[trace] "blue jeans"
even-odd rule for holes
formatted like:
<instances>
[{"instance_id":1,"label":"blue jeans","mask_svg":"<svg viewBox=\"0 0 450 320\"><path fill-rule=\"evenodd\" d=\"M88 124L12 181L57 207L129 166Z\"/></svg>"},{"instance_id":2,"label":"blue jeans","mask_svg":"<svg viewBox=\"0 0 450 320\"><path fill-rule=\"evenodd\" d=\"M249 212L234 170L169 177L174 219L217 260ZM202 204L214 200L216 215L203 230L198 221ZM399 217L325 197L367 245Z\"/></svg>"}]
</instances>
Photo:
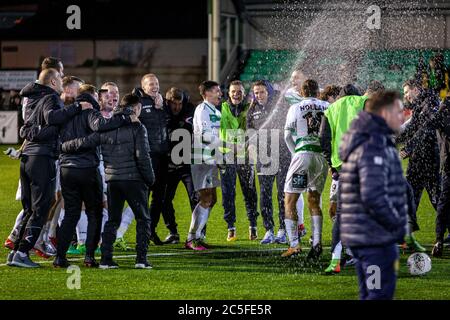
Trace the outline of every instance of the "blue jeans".
<instances>
[{"instance_id":1,"label":"blue jeans","mask_svg":"<svg viewBox=\"0 0 450 320\"><path fill-rule=\"evenodd\" d=\"M381 247L352 247L351 250L357 260L356 263L356 269L358 277L360 300L392 300L394 295L396 284L397 275L396 264L398 264L398 249L396 243Z\"/></svg>"},{"instance_id":2,"label":"blue jeans","mask_svg":"<svg viewBox=\"0 0 450 320\"><path fill-rule=\"evenodd\" d=\"M284 188L287 172L289 167L289 163L285 162L280 162L280 166L277 174L273 175L258 175L258 179L260 184L260 205L263 222L264 226L267 231L273 231L274 227L273 211L272 196L273 185L276 178L277 190L277 196L279 211L278 217L279 219L279 229L285 230L285 223L284 221L285 217L284 194Z\"/></svg>"},{"instance_id":3,"label":"blue jeans","mask_svg":"<svg viewBox=\"0 0 450 320\"><path fill-rule=\"evenodd\" d=\"M225 172L221 174L222 202L224 209L224 219L227 223L229 229L233 228L236 221L236 209L235 205L236 189L236 176L238 176L244 198L248 219L251 227L256 227L257 223L257 216L259 215L257 211L257 196L255 180L255 172L250 165L245 165L227 164L226 167Z\"/></svg>"}]
</instances>

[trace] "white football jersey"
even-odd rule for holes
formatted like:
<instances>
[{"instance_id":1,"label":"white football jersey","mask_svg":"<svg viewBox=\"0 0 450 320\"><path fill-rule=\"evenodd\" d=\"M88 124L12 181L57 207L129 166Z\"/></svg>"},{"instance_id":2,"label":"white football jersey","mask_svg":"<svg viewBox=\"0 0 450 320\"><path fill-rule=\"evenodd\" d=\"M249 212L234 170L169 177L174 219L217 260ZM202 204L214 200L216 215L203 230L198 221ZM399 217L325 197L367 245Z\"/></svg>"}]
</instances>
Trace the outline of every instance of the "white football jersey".
<instances>
[{"instance_id":1,"label":"white football jersey","mask_svg":"<svg viewBox=\"0 0 450 320\"><path fill-rule=\"evenodd\" d=\"M328 108L329 103L315 98L307 98L302 101L291 106L287 114L285 129L290 131L295 141L295 152L321 152L319 133L322 117L324 115L324 111Z\"/></svg>"},{"instance_id":2,"label":"white football jersey","mask_svg":"<svg viewBox=\"0 0 450 320\"><path fill-rule=\"evenodd\" d=\"M287 105L291 106L297 103L301 102L306 99L300 95L296 89L292 87L287 90L286 91L284 95L285 101L289 104Z\"/></svg>"},{"instance_id":3,"label":"white football jersey","mask_svg":"<svg viewBox=\"0 0 450 320\"><path fill-rule=\"evenodd\" d=\"M197 164L202 158L205 163L213 162L213 150L218 147L220 126L221 112L213 105L204 100L201 104L196 107L193 119L193 132L198 138L201 134L202 141L201 142L201 147L194 142L194 158Z\"/></svg>"}]
</instances>

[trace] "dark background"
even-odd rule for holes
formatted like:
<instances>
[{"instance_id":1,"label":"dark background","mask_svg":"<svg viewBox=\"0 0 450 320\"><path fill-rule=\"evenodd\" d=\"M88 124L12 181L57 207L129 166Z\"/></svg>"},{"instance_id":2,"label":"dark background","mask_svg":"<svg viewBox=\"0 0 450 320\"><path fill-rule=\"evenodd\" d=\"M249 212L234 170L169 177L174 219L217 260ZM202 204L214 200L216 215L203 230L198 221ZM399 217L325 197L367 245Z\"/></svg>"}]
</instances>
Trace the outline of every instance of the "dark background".
<instances>
[{"instance_id":1,"label":"dark background","mask_svg":"<svg viewBox=\"0 0 450 320\"><path fill-rule=\"evenodd\" d=\"M207 38L207 0L176 1L98 0L85 1L45 0L36 1L16 0L1 0L0 5L0 40L18 40L63 39L67 40L88 38L93 39L150 39L163 38L167 39L182 38ZM69 16L66 12L68 5L77 4L81 10L81 30L67 30L66 21Z\"/></svg>"}]
</instances>

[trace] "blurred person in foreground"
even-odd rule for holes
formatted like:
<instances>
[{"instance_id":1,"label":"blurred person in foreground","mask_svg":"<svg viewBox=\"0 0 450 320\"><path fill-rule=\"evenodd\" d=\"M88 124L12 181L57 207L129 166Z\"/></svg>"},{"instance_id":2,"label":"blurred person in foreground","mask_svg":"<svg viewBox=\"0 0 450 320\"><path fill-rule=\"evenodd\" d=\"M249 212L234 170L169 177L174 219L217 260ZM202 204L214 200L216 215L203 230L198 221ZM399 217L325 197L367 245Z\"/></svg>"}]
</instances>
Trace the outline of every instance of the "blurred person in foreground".
<instances>
[{"instance_id":1,"label":"blurred person in foreground","mask_svg":"<svg viewBox=\"0 0 450 320\"><path fill-rule=\"evenodd\" d=\"M404 177L400 159L392 136L399 131L403 121L403 105L397 92L393 91L386 91L375 94L366 104L365 111L361 111L351 125L349 131L344 135L340 150L340 157L343 161L339 180L341 185L339 195L340 209L337 213L337 217L342 243L350 248L356 259L356 267L359 283L360 300L369 300L392 299L394 294L399 263L397 244L402 242L406 232L408 204L407 189L407 183Z\"/></svg>"}]
</instances>

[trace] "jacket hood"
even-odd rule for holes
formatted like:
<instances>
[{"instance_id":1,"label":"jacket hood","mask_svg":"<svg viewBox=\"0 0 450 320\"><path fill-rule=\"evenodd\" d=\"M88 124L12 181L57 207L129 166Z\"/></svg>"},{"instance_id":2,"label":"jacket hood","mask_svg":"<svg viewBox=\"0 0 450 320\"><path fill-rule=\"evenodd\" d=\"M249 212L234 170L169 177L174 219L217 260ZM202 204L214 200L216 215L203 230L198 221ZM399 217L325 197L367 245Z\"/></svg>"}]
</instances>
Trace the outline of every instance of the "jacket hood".
<instances>
[{"instance_id":1,"label":"jacket hood","mask_svg":"<svg viewBox=\"0 0 450 320\"><path fill-rule=\"evenodd\" d=\"M391 145L394 146L391 137L394 133L388 126L384 119L374 114L363 111L361 111L352 123L348 132L343 137L339 152L341 160L346 161L349 155L359 146L367 141L371 141L374 145L385 146Z\"/></svg>"},{"instance_id":2,"label":"jacket hood","mask_svg":"<svg viewBox=\"0 0 450 320\"><path fill-rule=\"evenodd\" d=\"M33 98L37 98L50 94L54 93L58 93L53 89L47 86L39 84L34 82L35 83L30 83L25 86L21 91L20 94L22 97Z\"/></svg>"},{"instance_id":3,"label":"jacket hood","mask_svg":"<svg viewBox=\"0 0 450 320\"><path fill-rule=\"evenodd\" d=\"M439 97L435 94L433 90L427 89L422 89L410 108L419 112L422 110L425 104L429 105L436 108L440 103Z\"/></svg>"},{"instance_id":4,"label":"jacket hood","mask_svg":"<svg viewBox=\"0 0 450 320\"><path fill-rule=\"evenodd\" d=\"M276 108L280 95L281 94L277 91L274 91L268 95L268 99L266 104L264 106L259 103L254 96L252 92L253 99L254 97L253 103L261 108L268 110L271 112ZM252 105L251 103L250 107Z\"/></svg>"},{"instance_id":5,"label":"jacket hood","mask_svg":"<svg viewBox=\"0 0 450 320\"><path fill-rule=\"evenodd\" d=\"M195 107L189 101L185 103L182 103L182 107L179 113L178 114L174 114L171 109L169 105L168 103L167 105L167 111L171 117L173 117L178 118L183 117L187 114L194 112L192 111Z\"/></svg>"}]
</instances>

